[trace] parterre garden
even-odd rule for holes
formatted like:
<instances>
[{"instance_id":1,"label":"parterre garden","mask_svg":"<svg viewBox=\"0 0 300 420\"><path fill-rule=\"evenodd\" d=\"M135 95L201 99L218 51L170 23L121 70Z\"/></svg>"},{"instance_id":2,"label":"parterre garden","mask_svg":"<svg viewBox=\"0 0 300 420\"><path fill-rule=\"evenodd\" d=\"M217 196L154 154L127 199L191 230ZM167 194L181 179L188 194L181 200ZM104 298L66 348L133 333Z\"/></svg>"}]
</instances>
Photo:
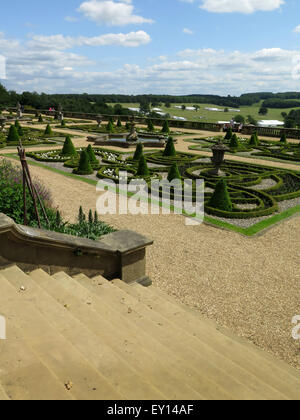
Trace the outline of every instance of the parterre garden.
<instances>
[{"instance_id":1,"label":"parterre garden","mask_svg":"<svg viewBox=\"0 0 300 420\"><path fill-rule=\"evenodd\" d=\"M241 137L239 137L231 132L228 132L223 141L228 148L228 153L237 154L246 154L251 157L258 157L295 162L300 162L300 143L296 144L288 143L286 137L282 136L279 142L259 139L255 133L250 139ZM185 140L197 144L189 147L190 150L205 151L211 149L212 145L216 143L223 136L215 136L211 137L207 137L191 140Z\"/></svg>"},{"instance_id":2,"label":"parterre garden","mask_svg":"<svg viewBox=\"0 0 300 420\"><path fill-rule=\"evenodd\" d=\"M41 162L53 163L58 162L64 167L72 169L74 174L95 176L101 179L109 179L118 182L120 178L120 172L128 172L128 182L133 178L142 178L148 183L149 187L156 188L158 194L162 195L162 185L157 184L153 186L153 180L167 180L182 184L187 179L192 181L192 186L184 192L194 200L196 199L196 181L202 179L205 183L205 213L234 223L243 220L248 220L254 223L261 218L268 217L300 204L300 172L235 162L226 161L222 167L222 177L213 174L214 166L209 158L189 153L177 153L173 140L171 136L164 151L150 151L144 152L142 144L138 143L134 156L128 153L111 151L101 148L76 149L73 145L71 139L67 136L63 150L28 153L29 157ZM175 187L170 189L172 197L177 200L183 198L182 192L178 192ZM258 139L253 138L249 141L257 143ZM251 146L248 139L247 146ZM255 149L260 146L254 144Z\"/></svg>"}]
</instances>

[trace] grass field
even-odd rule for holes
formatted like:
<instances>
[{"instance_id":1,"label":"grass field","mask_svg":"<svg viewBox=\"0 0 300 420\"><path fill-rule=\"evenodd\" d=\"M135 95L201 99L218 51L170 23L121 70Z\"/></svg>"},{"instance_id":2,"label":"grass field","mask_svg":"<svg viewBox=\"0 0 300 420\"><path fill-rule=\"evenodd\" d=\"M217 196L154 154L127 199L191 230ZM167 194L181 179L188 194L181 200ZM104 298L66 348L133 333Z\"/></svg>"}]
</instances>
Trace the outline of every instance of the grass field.
<instances>
[{"instance_id":1,"label":"grass field","mask_svg":"<svg viewBox=\"0 0 300 420\"><path fill-rule=\"evenodd\" d=\"M172 116L184 117L188 120L193 121L198 121L209 122L213 123L219 121L229 121L237 115L243 115L246 119L249 114L257 121L263 119L284 121L281 114L283 112L289 113L293 109L300 109L300 108L274 109L269 109L267 116L262 116L258 114L259 110L261 106L262 101L251 106L244 107L240 107L241 112L232 112L208 111L204 109L208 107L213 108L224 109L224 107L211 104L202 104L198 103L192 104L191 103L187 104L180 103L176 104L172 104L172 108L167 108L163 106L159 107L164 113L168 113ZM199 111L182 110L174 107L176 106L180 106L185 104L187 107L191 107L194 105L199 105L200 107ZM139 103L127 103L122 105L123 107L132 108L139 108ZM111 106L116 105L114 104L110 104Z\"/></svg>"}]
</instances>

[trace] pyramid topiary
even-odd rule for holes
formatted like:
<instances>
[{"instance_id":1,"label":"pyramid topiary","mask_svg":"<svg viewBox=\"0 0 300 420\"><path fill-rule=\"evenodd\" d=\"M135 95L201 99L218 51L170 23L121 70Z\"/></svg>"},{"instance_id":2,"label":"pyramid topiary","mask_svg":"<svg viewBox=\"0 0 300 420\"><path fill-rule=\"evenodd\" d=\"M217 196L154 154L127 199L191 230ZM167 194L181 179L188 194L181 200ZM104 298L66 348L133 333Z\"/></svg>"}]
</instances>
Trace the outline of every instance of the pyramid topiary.
<instances>
[{"instance_id":1,"label":"pyramid topiary","mask_svg":"<svg viewBox=\"0 0 300 420\"><path fill-rule=\"evenodd\" d=\"M233 136L232 129L233 128L229 128L227 131L224 139L227 140L231 140L232 136Z\"/></svg>"},{"instance_id":2,"label":"pyramid topiary","mask_svg":"<svg viewBox=\"0 0 300 420\"><path fill-rule=\"evenodd\" d=\"M143 147L142 143L139 142L137 145L135 153L133 157L133 161L135 161L139 162L141 157L143 156Z\"/></svg>"},{"instance_id":3,"label":"pyramid topiary","mask_svg":"<svg viewBox=\"0 0 300 420\"><path fill-rule=\"evenodd\" d=\"M171 133L170 132L169 124L167 120L166 120L163 125L161 132L167 134Z\"/></svg>"},{"instance_id":4,"label":"pyramid topiary","mask_svg":"<svg viewBox=\"0 0 300 420\"><path fill-rule=\"evenodd\" d=\"M15 127L18 129L20 127L20 123L19 120L16 120L15 123Z\"/></svg>"},{"instance_id":5,"label":"pyramid topiary","mask_svg":"<svg viewBox=\"0 0 300 420\"><path fill-rule=\"evenodd\" d=\"M19 136L21 137L24 136L24 132L22 127L20 124L17 128Z\"/></svg>"},{"instance_id":6,"label":"pyramid topiary","mask_svg":"<svg viewBox=\"0 0 300 420\"><path fill-rule=\"evenodd\" d=\"M65 140L63 148L61 154L63 156L73 156L77 155L77 152L70 137L71 136L67 136Z\"/></svg>"},{"instance_id":7,"label":"pyramid topiary","mask_svg":"<svg viewBox=\"0 0 300 420\"><path fill-rule=\"evenodd\" d=\"M177 179L181 180L181 176L179 171L177 163L174 163L171 167L167 178L169 182L171 182L176 179Z\"/></svg>"},{"instance_id":8,"label":"pyramid topiary","mask_svg":"<svg viewBox=\"0 0 300 420\"><path fill-rule=\"evenodd\" d=\"M155 128L153 123L152 120L150 120L148 121L148 125L147 127L148 131L152 132L155 131Z\"/></svg>"},{"instance_id":9,"label":"pyramid topiary","mask_svg":"<svg viewBox=\"0 0 300 420\"><path fill-rule=\"evenodd\" d=\"M7 138L7 143L13 142L18 143L19 141L19 136L17 128L13 125L11 125L9 131Z\"/></svg>"},{"instance_id":10,"label":"pyramid topiary","mask_svg":"<svg viewBox=\"0 0 300 420\"><path fill-rule=\"evenodd\" d=\"M107 132L112 133L114 132L114 126L112 122L110 120L107 125L106 130Z\"/></svg>"},{"instance_id":11,"label":"pyramid topiary","mask_svg":"<svg viewBox=\"0 0 300 420\"><path fill-rule=\"evenodd\" d=\"M120 128L122 127L122 123L120 118L119 116L117 123L117 127Z\"/></svg>"},{"instance_id":12,"label":"pyramid topiary","mask_svg":"<svg viewBox=\"0 0 300 420\"><path fill-rule=\"evenodd\" d=\"M248 144L251 146L259 146L260 142L258 138L256 131L251 137Z\"/></svg>"},{"instance_id":13,"label":"pyramid topiary","mask_svg":"<svg viewBox=\"0 0 300 420\"><path fill-rule=\"evenodd\" d=\"M39 115L38 122L43 123L43 119L42 115Z\"/></svg>"},{"instance_id":14,"label":"pyramid topiary","mask_svg":"<svg viewBox=\"0 0 300 420\"><path fill-rule=\"evenodd\" d=\"M237 149L239 146L239 142L238 138L236 134L233 134L233 135L230 141L230 148Z\"/></svg>"},{"instance_id":15,"label":"pyramid topiary","mask_svg":"<svg viewBox=\"0 0 300 420\"><path fill-rule=\"evenodd\" d=\"M224 211L231 212L233 208L233 207L229 193L227 188L227 184L225 180L221 179L217 184L214 192L208 204L209 207Z\"/></svg>"},{"instance_id":16,"label":"pyramid topiary","mask_svg":"<svg viewBox=\"0 0 300 420\"><path fill-rule=\"evenodd\" d=\"M138 169L136 175L142 177L146 177L150 176L150 173L145 156L143 155L140 157Z\"/></svg>"},{"instance_id":17,"label":"pyramid topiary","mask_svg":"<svg viewBox=\"0 0 300 420\"><path fill-rule=\"evenodd\" d=\"M48 124L45 130L44 134L49 136L50 135L54 134L53 133L50 125Z\"/></svg>"},{"instance_id":18,"label":"pyramid topiary","mask_svg":"<svg viewBox=\"0 0 300 420\"><path fill-rule=\"evenodd\" d=\"M287 138L285 133L283 133L280 140L280 143L285 144L287 144Z\"/></svg>"},{"instance_id":19,"label":"pyramid topiary","mask_svg":"<svg viewBox=\"0 0 300 420\"><path fill-rule=\"evenodd\" d=\"M62 121L61 119L61 127L65 127L66 125L64 118Z\"/></svg>"},{"instance_id":20,"label":"pyramid topiary","mask_svg":"<svg viewBox=\"0 0 300 420\"><path fill-rule=\"evenodd\" d=\"M79 175L88 175L93 174L94 171L93 171L89 158L88 154L85 150L81 152L81 154L79 164L79 166L77 170L74 170L74 174L75 173Z\"/></svg>"},{"instance_id":21,"label":"pyramid topiary","mask_svg":"<svg viewBox=\"0 0 300 420\"><path fill-rule=\"evenodd\" d=\"M99 163L97 159L93 149L91 145L89 145L86 150L87 154L88 154L90 163L92 164L96 163L97 164Z\"/></svg>"},{"instance_id":22,"label":"pyramid topiary","mask_svg":"<svg viewBox=\"0 0 300 420\"><path fill-rule=\"evenodd\" d=\"M126 130L130 130L131 128L130 123L128 122L126 122L125 126Z\"/></svg>"},{"instance_id":23,"label":"pyramid topiary","mask_svg":"<svg viewBox=\"0 0 300 420\"><path fill-rule=\"evenodd\" d=\"M163 154L164 157L172 157L176 156L176 149L175 149L173 137L169 137L166 147Z\"/></svg>"}]
</instances>

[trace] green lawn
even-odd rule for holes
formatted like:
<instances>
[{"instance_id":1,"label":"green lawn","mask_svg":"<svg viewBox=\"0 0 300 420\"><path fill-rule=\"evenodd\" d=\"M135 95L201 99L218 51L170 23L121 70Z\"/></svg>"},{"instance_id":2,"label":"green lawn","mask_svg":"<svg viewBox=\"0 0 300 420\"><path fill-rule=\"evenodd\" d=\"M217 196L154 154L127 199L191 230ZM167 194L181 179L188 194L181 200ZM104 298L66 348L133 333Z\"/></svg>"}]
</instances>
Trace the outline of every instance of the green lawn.
<instances>
[{"instance_id":1,"label":"green lawn","mask_svg":"<svg viewBox=\"0 0 300 420\"><path fill-rule=\"evenodd\" d=\"M257 120L265 119L274 120L278 120L283 121L281 114L283 112L289 113L293 109L300 109L300 108L276 109L269 109L267 116L262 116L258 114L259 110L261 106L262 102L250 106L244 107L240 107L241 112L227 112L229 113L214 111L208 111L204 109L208 107L213 108L224 109L224 107L211 104L186 104L181 103L177 104L172 104L172 108L167 108L163 106L159 107L163 112L168 113L172 116L184 117L188 120L193 121L198 121L209 122L213 123L219 121L228 121L237 115L242 115L246 117L250 115ZM194 105L199 105L200 107L199 111L182 110L174 107L176 106L180 106L185 105L188 107L192 107ZM122 105L123 107L130 108L139 108L139 103L127 103ZM114 104L108 104L113 106Z\"/></svg>"}]
</instances>

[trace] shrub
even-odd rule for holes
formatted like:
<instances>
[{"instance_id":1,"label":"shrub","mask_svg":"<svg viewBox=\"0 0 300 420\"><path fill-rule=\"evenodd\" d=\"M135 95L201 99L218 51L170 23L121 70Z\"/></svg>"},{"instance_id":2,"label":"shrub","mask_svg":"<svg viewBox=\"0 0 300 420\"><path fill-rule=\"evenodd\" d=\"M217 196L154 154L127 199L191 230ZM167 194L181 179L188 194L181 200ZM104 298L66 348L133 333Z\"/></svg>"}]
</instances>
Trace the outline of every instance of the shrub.
<instances>
[{"instance_id":1,"label":"shrub","mask_svg":"<svg viewBox=\"0 0 300 420\"><path fill-rule=\"evenodd\" d=\"M112 122L110 121L109 121L106 127L106 131L110 133L113 133L114 131L114 126Z\"/></svg>"},{"instance_id":2,"label":"shrub","mask_svg":"<svg viewBox=\"0 0 300 420\"><path fill-rule=\"evenodd\" d=\"M43 123L43 119L42 115L39 115L38 122Z\"/></svg>"},{"instance_id":3,"label":"shrub","mask_svg":"<svg viewBox=\"0 0 300 420\"><path fill-rule=\"evenodd\" d=\"M174 180L174 179L178 179L181 180L181 176L179 171L177 163L174 163L171 167L168 176L168 181L170 182Z\"/></svg>"},{"instance_id":4,"label":"shrub","mask_svg":"<svg viewBox=\"0 0 300 420\"><path fill-rule=\"evenodd\" d=\"M285 144L287 144L287 138L285 133L283 133L280 140L280 143Z\"/></svg>"},{"instance_id":5,"label":"shrub","mask_svg":"<svg viewBox=\"0 0 300 420\"><path fill-rule=\"evenodd\" d=\"M173 137L169 137L166 147L163 154L164 157L172 157L176 156L176 149L175 149Z\"/></svg>"},{"instance_id":6,"label":"shrub","mask_svg":"<svg viewBox=\"0 0 300 420\"><path fill-rule=\"evenodd\" d=\"M238 149L239 145L239 141L237 136L238 135L234 134L231 139L230 142L230 148L237 149Z\"/></svg>"},{"instance_id":7,"label":"shrub","mask_svg":"<svg viewBox=\"0 0 300 420\"><path fill-rule=\"evenodd\" d=\"M48 135L52 135L53 134L50 124L48 124L45 130L44 134L48 136Z\"/></svg>"},{"instance_id":8,"label":"shrub","mask_svg":"<svg viewBox=\"0 0 300 420\"><path fill-rule=\"evenodd\" d=\"M75 173L79 175L88 175L93 174L94 171L93 170L90 162L88 153L86 151L82 151L81 154L79 164L79 166L77 170L74 170L74 174Z\"/></svg>"},{"instance_id":9,"label":"shrub","mask_svg":"<svg viewBox=\"0 0 300 420\"><path fill-rule=\"evenodd\" d=\"M15 123L15 127L18 129L20 127L20 123L19 120L16 120Z\"/></svg>"},{"instance_id":10,"label":"shrub","mask_svg":"<svg viewBox=\"0 0 300 420\"><path fill-rule=\"evenodd\" d=\"M97 159L93 149L91 145L89 145L86 150L87 154L88 154L89 160L91 164L95 163L99 163Z\"/></svg>"},{"instance_id":11,"label":"shrub","mask_svg":"<svg viewBox=\"0 0 300 420\"><path fill-rule=\"evenodd\" d=\"M67 136L65 140L63 148L61 154L61 156L73 156L77 155L77 152L70 137L71 136Z\"/></svg>"},{"instance_id":12,"label":"shrub","mask_svg":"<svg viewBox=\"0 0 300 420\"><path fill-rule=\"evenodd\" d=\"M136 175L142 177L146 177L150 176L150 173L145 156L143 155L140 157L138 169Z\"/></svg>"},{"instance_id":13,"label":"shrub","mask_svg":"<svg viewBox=\"0 0 300 420\"><path fill-rule=\"evenodd\" d=\"M121 128L122 127L122 123L120 118L118 118L117 125L118 128Z\"/></svg>"},{"instance_id":14,"label":"shrub","mask_svg":"<svg viewBox=\"0 0 300 420\"><path fill-rule=\"evenodd\" d=\"M227 132L224 139L227 140L231 140L232 136L233 136L232 129L233 128L229 128L227 131Z\"/></svg>"},{"instance_id":15,"label":"shrub","mask_svg":"<svg viewBox=\"0 0 300 420\"><path fill-rule=\"evenodd\" d=\"M17 129L14 125L11 125L9 131L7 138L7 143L13 142L18 143L19 141L19 135Z\"/></svg>"},{"instance_id":16,"label":"shrub","mask_svg":"<svg viewBox=\"0 0 300 420\"><path fill-rule=\"evenodd\" d=\"M129 122L126 122L125 126L126 130L130 130L131 127Z\"/></svg>"},{"instance_id":17,"label":"shrub","mask_svg":"<svg viewBox=\"0 0 300 420\"><path fill-rule=\"evenodd\" d=\"M136 149L135 153L133 157L133 161L135 161L139 162L141 158L143 155L143 147L142 143L138 143Z\"/></svg>"},{"instance_id":18,"label":"shrub","mask_svg":"<svg viewBox=\"0 0 300 420\"><path fill-rule=\"evenodd\" d=\"M227 184L225 180L221 179L217 184L214 192L208 204L209 207L215 208L219 210L231 212L233 208L233 207L229 193L227 188Z\"/></svg>"},{"instance_id":19,"label":"shrub","mask_svg":"<svg viewBox=\"0 0 300 420\"><path fill-rule=\"evenodd\" d=\"M66 127L66 123L64 119L62 120L61 121L61 127Z\"/></svg>"},{"instance_id":20,"label":"shrub","mask_svg":"<svg viewBox=\"0 0 300 420\"><path fill-rule=\"evenodd\" d=\"M163 125L161 132L167 134L171 133L170 132L169 124L167 120L166 120Z\"/></svg>"},{"instance_id":21,"label":"shrub","mask_svg":"<svg viewBox=\"0 0 300 420\"><path fill-rule=\"evenodd\" d=\"M147 127L148 131L152 132L155 131L155 128L153 123L152 120L150 120L148 121L148 125Z\"/></svg>"}]
</instances>

